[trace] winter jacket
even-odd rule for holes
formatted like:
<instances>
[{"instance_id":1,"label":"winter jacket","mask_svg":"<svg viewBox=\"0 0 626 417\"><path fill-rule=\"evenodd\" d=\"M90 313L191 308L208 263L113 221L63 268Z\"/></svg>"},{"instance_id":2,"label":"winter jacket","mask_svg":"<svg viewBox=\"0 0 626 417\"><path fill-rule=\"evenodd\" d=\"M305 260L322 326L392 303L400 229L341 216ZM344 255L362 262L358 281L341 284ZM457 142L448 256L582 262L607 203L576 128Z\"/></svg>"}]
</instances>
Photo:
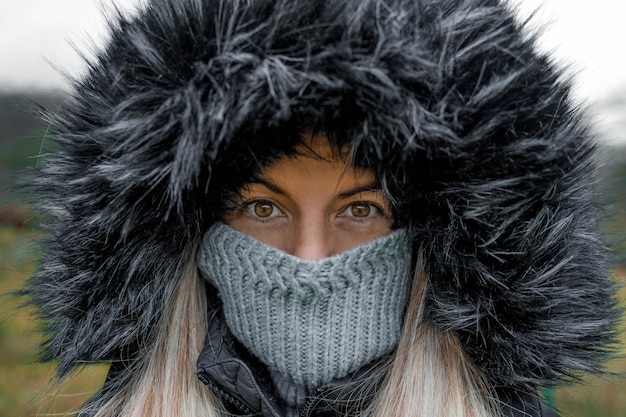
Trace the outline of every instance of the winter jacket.
<instances>
[{"instance_id":1,"label":"winter jacket","mask_svg":"<svg viewBox=\"0 0 626 417\"><path fill-rule=\"evenodd\" d=\"M71 101L48 117L55 151L40 164L38 176L32 181L46 216L48 235L40 268L28 284L29 295L46 323L45 359L57 359L61 376L80 364L118 359L141 362L144 349L154 338L155 325L172 293L172 277L180 275L204 231L219 218L226 193L245 183L276 151L290 148L304 127L319 126L351 141L359 158L367 158L387 184L398 204L394 219L413 230L415 254L421 248L429 284L425 314L438 328L456 331L469 358L492 384L525 392L560 383L581 372L597 372L609 353L617 317L613 284L606 267L606 249L598 235L599 208L595 192L595 145L584 114L571 99L569 80L534 45L533 33L516 21L506 4L495 0L154 0L135 16L112 18L110 39L81 79L74 81Z\"/></svg>"},{"instance_id":2,"label":"winter jacket","mask_svg":"<svg viewBox=\"0 0 626 417\"><path fill-rule=\"evenodd\" d=\"M217 394L233 416L241 416L258 415L264 417L285 417L284 407L279 397L273 391L267 369L248 353L232 335L223 318L219 314L211 320L206 344L198 359L197 372L199 379ZM355 415L372 400L372 395L355 394L363 378L372 377L376 364L371 364L358 371L355 375L348 376L318 389L299 410L299 416L332 417ZM557 417L554 412L542 406L536 392L531 392L501 387L496 392L503 417Z\"/></svg>"}]
</instances>

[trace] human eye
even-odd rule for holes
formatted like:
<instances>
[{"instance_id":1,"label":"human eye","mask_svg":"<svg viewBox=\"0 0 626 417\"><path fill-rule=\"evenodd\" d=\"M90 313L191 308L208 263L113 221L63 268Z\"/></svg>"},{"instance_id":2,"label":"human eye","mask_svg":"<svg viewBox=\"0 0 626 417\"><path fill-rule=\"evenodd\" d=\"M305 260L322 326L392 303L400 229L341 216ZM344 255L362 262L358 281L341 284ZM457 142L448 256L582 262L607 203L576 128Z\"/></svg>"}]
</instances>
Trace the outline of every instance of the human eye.
<instances>
[{"instance_id":1,"label":"human eye","mask_svg":"<svg viewBox=\"0 0 626 417\"><path fill-rule=\"evenodd\" d=\"M351 217L361 219L369 218L377 216L382 214L382 210L376 205L371 203L365 202L357 202L351 204L347 206L341 214L343 216Z\"/></svg>"},{"instance_id":2,"label":"human eye","mask_svg":"<svg viewBox=\"0 0 626 417\"><path fill-rule=\"evenodd\" d=\"M256 218L264 219L268 219L284 215L284 214L275 204L268 200L255 200L243 204L243 208L245 212L252 216Z\"/></svg>"}]
</instances>

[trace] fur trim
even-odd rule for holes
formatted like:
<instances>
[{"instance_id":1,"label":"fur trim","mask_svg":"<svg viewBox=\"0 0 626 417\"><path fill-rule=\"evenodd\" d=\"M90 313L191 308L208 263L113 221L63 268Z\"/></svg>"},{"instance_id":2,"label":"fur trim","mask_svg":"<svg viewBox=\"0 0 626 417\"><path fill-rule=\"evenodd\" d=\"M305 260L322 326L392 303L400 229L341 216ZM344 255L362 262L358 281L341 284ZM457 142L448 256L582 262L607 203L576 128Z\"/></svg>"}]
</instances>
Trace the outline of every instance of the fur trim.
<instances>
[{"instance_id":1,"label":"fur trim","mask_svg":"<svg viewBox=\"0 0 626 417\"><path fill-rule=\"evenodd\" d=\"M605 356L615 322L614 289L605 264L605 249L598 236L598 213L593 192L595 148L580 112L571 101L568 83L522 32L506 7L492 0L155 0L139 16L112 24L113 37L83 80L77 81L72 103L51 118L51 127L60 149L43 167L36 183L50 221L47 253L28 290L48 326L47 358L59 358L61 375L81 362L108 360L151 343L153 328L170 294L170 283L190 257L200 234L214 222L225 191L249 178L251 167L290 145L303 125L322 126L357 143L359 150L398 191L398 218L415 230L415 247L422 247L430 280L428 314L440 328L457 330L471 359L494 383L527 387L553 383L577 371L594 371Z\"/></svg>"}]
</instances>

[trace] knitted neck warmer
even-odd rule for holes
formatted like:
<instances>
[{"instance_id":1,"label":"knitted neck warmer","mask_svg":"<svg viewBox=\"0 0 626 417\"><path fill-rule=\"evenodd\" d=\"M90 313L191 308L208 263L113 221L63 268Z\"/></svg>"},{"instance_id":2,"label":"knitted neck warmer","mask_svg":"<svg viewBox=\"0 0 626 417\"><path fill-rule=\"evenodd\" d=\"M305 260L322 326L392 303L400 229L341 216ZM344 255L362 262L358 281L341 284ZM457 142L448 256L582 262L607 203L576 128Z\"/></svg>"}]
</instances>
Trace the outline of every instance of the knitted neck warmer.
<instances>
[{"instance_id":1,"label":"knitted neck warmer","mask_svg":"<svg viewBox=\"0 0 626 417\"><path fill-rule=\"evenodd\" d=\"M277 372L294 383L311 389L347 375L395 348L400 338L404 310L408 297L409 272L411 255L406 232L401 230L330 257L318 260L306 260L293 256L259 241L222 223L217 223L207 231L198 252L198 265L202 276L216 288L222 301L226 321L233 335L273 372Z\"/></svg>"}]
</instances>

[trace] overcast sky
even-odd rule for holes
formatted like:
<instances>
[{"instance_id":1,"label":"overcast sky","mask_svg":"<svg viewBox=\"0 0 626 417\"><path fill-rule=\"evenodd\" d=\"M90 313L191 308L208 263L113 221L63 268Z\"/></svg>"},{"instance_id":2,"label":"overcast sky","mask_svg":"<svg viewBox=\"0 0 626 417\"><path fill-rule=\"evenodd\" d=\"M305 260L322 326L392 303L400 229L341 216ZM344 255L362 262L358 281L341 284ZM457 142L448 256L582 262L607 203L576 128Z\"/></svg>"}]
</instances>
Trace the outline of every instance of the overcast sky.
<instances>
[{"instance_id":1,"label":"overcast sky","mask_svg":"<svg viewBox=\"0 0 626 417\"><path fill-rule=\"evenodd\" d=\"M76 76L84 70L83 64L72 44L87 54L106 39L105 27L100 8L108 8L113 3L131 11L146 0L0 0L0 90L65 89L67 85L61 75L53 66L57 66L60 70ZM626 0L509 0L514 4L522 18L538 8L537 23L548 26L541 39L541 47L548 51L560 62L569 65L576 74L576 95L586 101L602 101L619 92L626 96L626 23Z\"/></svg>"}]
</instances>

